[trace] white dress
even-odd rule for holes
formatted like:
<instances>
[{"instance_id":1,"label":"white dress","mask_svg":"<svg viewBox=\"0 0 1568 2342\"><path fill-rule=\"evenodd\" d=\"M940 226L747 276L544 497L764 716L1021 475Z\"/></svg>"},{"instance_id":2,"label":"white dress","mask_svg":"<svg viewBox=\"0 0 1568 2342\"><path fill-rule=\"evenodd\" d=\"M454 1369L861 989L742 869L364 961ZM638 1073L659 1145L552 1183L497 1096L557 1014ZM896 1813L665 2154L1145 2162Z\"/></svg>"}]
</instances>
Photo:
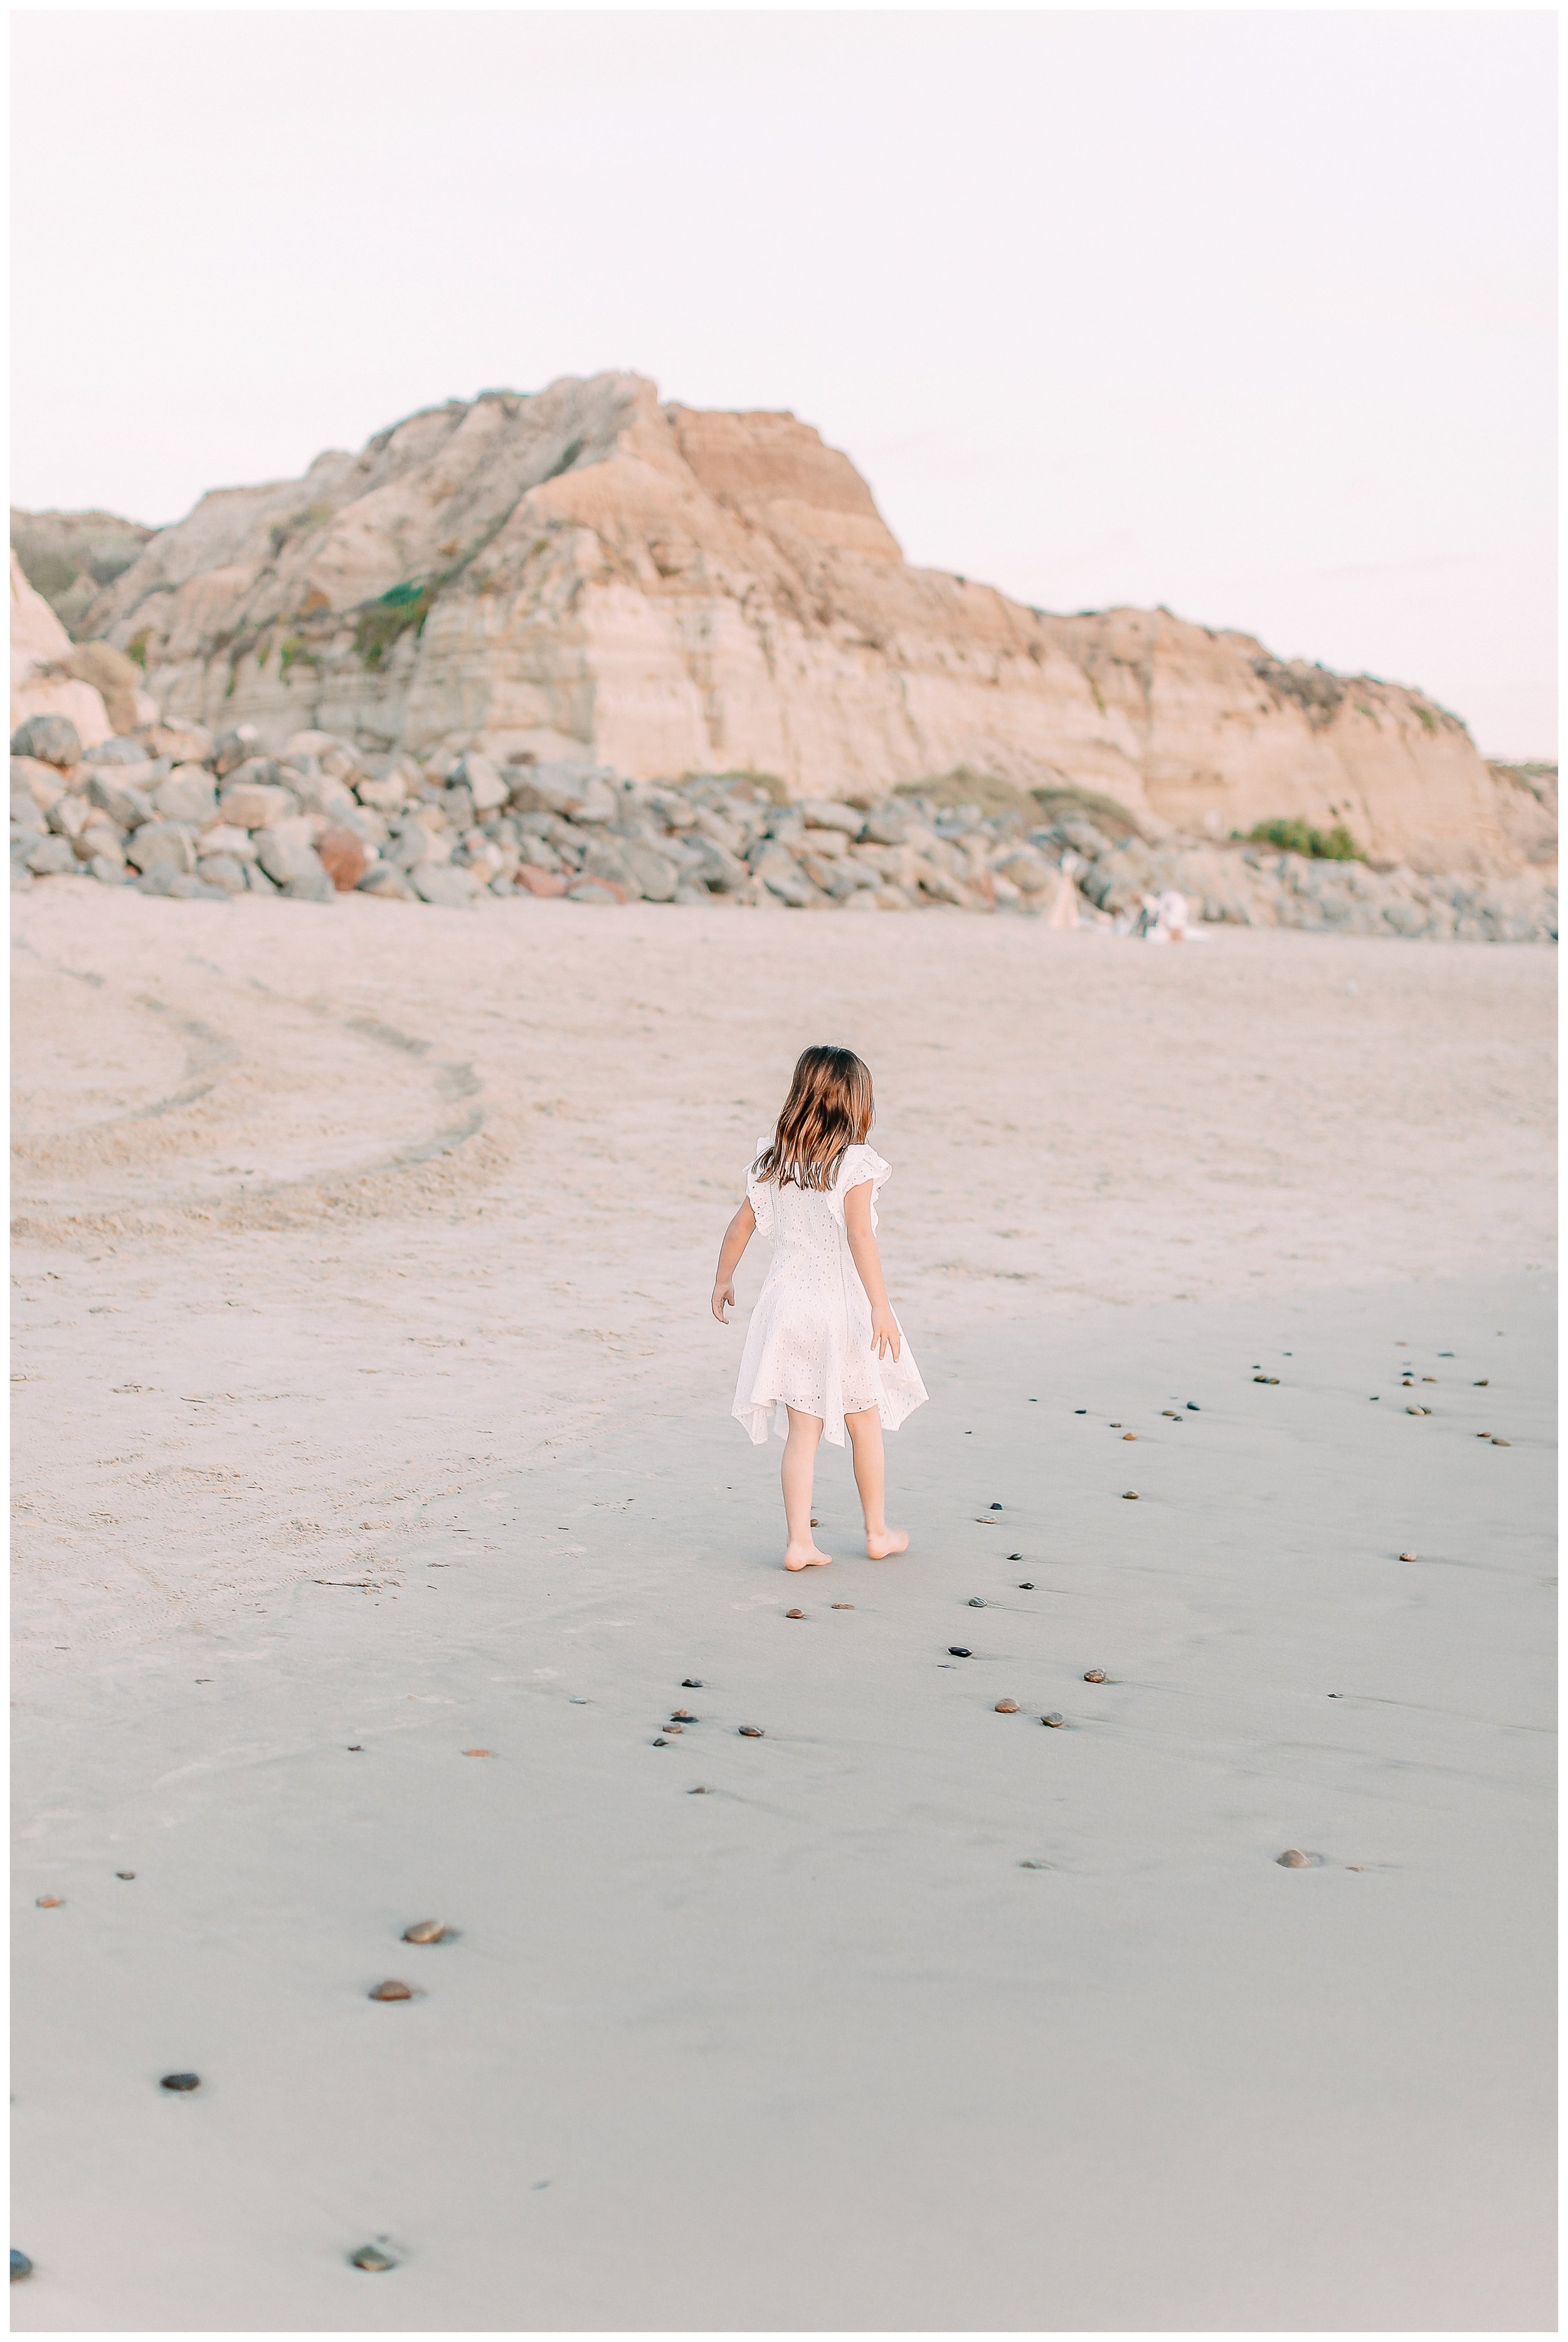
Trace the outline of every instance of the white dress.
<instances>
[{"instance_id":1,"label":"white dress","mask_svg":"<svg viewBox=\"0 0 1568 2342\"><path fill-rule=\"evenodd\" d=\"M871 1226L877 1226L874 1195L890 1175L890 1166L867 1145L848 1149L830 1191L760 1181L748 1168L746 1188L759 1233L773 1242L774 1255L747 1329L733 1412L758 1445L767 1438L770 1415L780 1436L788 1436L787 1407L820 1417L830 1443L844 1446L844 1414L876 1406L884 1428L893 1430L928 1396L908 1344L903 1341L899 1359L878 1358L872 1346L871 1306L851 1255L844 1218L844 1198L850 1188L872 1181ZM758 1153L772 1141L760 1139Z\"/></svg>"}]
</instances>

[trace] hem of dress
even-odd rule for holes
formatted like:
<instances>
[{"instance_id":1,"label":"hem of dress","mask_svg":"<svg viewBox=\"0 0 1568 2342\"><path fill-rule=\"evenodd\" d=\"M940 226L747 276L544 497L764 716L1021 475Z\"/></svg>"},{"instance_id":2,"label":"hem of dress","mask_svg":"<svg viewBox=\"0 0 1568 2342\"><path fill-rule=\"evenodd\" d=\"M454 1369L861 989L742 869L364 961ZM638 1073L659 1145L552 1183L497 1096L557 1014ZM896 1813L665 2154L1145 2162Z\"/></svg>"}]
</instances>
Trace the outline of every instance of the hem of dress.
<instances>
[{"instance_id":1,"label":"hem of dress","mask_svg":"<svg viewBox=\"0 0 1568 2342\"><path fill-rule=\"evenodd\" d=\"M768 1401L734 1406L731 1415L744 1426L753 1444L761 1445L767 1441L770 1416L777 1436L788 1437L787 1409L796 1404L781 1396ZM904 1406L884 1392L874 1402L884 1431L896 1432L907 1418L929 1396L923 1391ZM842 1448L846 1445L846 1426L843 1412L834 1418L818 1415L817 1408L796 1406L796 1411L817 1416L824 1423L824 1436L829 1443Z\"/></svg>"}]
</instances>

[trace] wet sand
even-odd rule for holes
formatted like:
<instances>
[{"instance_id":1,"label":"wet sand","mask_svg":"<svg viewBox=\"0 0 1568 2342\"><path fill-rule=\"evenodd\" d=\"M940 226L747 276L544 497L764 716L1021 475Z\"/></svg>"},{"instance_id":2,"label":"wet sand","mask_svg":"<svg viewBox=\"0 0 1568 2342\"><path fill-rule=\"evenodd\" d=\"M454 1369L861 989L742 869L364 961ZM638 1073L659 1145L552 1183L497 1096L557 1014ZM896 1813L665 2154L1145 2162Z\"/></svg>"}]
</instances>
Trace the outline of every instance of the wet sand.
<instances>
[{"instance_id":1,"label":"wet sand","mask_svg":"<svg viewBox=\"0 0 1568 2342\"><path fill-rule=\"evenodd\" d=\"M110 902L95 923L53 888L21 904L23 1374L17 1736L17 2241L37 2266L12 2305L22 2330L1541 2328L1551 2324L1551 960L1538 954L1230 936L1189 956L959 918L834 924L744 914L427 913ZM879 1074L889 1279L934 1395L890 1447L915 1545L904 1563L855 1559L848 1467L825 1466L819 1508L834 1567L792 1580L776 1569L775 1459L724 1419L739 1343L702 1315L733 1178L796 1046L832 1020ZM399 2267L370 2276L345 2257L376 2237ZM460 1931L437 1947L399 1941L425 1916ZM674 1706L701 1720L653 1746ZM370 2003L387 1976L421 1997Z\"/></svg>"}]
</instances>

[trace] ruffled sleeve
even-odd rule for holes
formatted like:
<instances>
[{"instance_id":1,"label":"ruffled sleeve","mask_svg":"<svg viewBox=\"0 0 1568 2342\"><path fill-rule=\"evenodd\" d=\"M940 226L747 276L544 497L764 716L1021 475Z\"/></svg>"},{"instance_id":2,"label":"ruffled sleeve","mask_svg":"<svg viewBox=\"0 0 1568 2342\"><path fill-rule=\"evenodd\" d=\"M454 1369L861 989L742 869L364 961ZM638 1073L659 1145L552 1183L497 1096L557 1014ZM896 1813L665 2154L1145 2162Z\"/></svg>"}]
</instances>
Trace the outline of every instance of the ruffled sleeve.
<instances>
[{"instance_id":1,"label":"ruffled sleeve","mask_svg":"<svg viewBox=\"0 0 1568 2342\"><path fill-rule=\"evenodd\" d=\"M774 1190L772 1183L759 1179L748 1163L746 1176L746 1196L752 1206L758 1234L770 1240L774 1234ZM752 1163L755 1161L771 1143L771 1136L764 1135L759 1141Z\"/></svg>"},{"instance_id":2,"label":"ruffled sleeve","mask_svg":"<svg viewBox=\"0 0 1568 2342\"><path fill-rule=\"evenodd\" d=\"M869 1145L861 1144L851 1147L846 1153L834 1182L833 1198L835 1210L841 1220L844 1216L844 1197L851 1189L870 1181L872 1185L871 1224L874 1231L877 1226L876 1196L891 1174L891 1166Z\"/></svg>"}]
</instances>

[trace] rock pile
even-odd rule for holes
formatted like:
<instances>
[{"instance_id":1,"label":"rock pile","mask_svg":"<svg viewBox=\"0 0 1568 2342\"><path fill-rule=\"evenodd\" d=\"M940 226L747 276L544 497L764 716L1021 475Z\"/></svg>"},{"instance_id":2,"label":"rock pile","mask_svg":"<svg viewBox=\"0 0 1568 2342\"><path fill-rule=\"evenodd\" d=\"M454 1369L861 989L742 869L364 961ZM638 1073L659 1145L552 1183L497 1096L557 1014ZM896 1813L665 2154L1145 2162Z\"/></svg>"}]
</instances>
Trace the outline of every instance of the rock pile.
<instances>
[{"instance_id":1,"label":"rock pile","mask_svg":"<svg viewBox=\"0 0 1568 2342\"><path fill-rule=\"evenodd\" d=\"M1028 842L1023 813L986 820L888 800L864 808L829 803L780 805L749 776L700 776L674 785L627 780L605 770L559 763L496 764L476 753L424 766L407 754L370 755L323 731L302 731L268 756L249 726L212 739L195 726L162 725L84 750L69 720L47 715L25 722L12 738L12 852L15 883L70 875L181 897L214 898L250 890L326 902L344 891L460 907L486 889L614 906L631 901L905 908L930 902L978 910L1065 899L1074 924L1077 900L1053 857Z\"/></svg>"},{"instance_id":2,"label":"rock pile","mask_svg":"<svg viewBox=\"0 0 1568 2342\"><path fill-rule=\"evenodd\" d=\"M1053 925L1131 926L1146 896L1174 886L1210 920L1526 941L1556 933L1540 880L1433 880L1246 848L1114 843L1090 821L1068 811L1043 823L1030 799L1000 813L904 795L856 805L824 800L783 803L753 776L706 775L660 784L563 762L498 764L476 753L424 765L404 753L374 755L322 730L300 731L270 756L248 725L213 738L198 726L160 723L85 749L67 717L41 714L12 736L12 884L70 876L181 898L215 900L250 891L326 903L345 892L461 908L488 890L611 906L632 901L874 910L937 906L1044 916Z\"/></svg>"}]
</instances>

